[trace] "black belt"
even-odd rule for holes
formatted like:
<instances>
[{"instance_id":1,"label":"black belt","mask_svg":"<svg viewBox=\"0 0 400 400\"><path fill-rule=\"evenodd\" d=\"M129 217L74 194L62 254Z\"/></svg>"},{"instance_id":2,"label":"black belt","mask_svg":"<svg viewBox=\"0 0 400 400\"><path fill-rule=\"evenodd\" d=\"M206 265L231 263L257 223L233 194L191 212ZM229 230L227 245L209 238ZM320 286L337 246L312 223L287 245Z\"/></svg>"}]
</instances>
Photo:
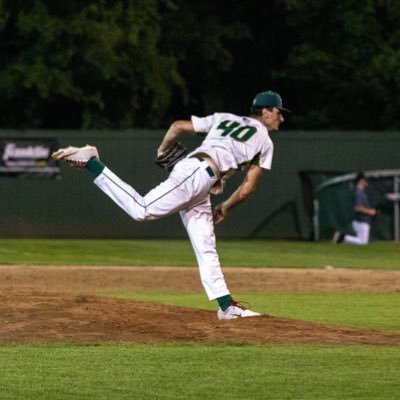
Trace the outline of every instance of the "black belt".
<instances>
[{"instance_id":1,"label":"black belt","mask_svg":"<svg viewBox=\"0 0 400 400\"><path fill-rule=\"evenodd\" d=\"M206 169L206 170L210 177L214 177L215 175L215 174L211 167L208 165ZM200 161L206 161L205 159L200 157L195 157Z\"/></svg>"}]
</instances>

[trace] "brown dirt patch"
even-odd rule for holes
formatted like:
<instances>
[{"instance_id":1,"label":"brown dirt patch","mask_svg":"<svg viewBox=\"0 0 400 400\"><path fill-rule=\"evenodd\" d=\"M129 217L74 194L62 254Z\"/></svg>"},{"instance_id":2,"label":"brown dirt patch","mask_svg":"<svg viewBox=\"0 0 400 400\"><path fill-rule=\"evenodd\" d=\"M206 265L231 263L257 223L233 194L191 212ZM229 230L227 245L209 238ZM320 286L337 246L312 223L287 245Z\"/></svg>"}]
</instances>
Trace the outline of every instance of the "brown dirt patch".
<instances>
[{"instance_id":1,"label":"brown dirt patch","mask_svg":"<svg viewBox=\"0 0 400 400\"><path fill-rule=\"evenodd\" d=\"M215 312L204 310L170 306L154 303L115 299L95 295L97 291L112 290L160 290L186 293L202 291L196 268L74 267L15 267L1 266L0 271L0 343L63 342L88 343L109 342L127 342L142 343L176 341L199 342L218 342L316 344L347 344L400 345L400 334L371 330L343 327L269 316L230 321L217 321ZM228 283L233 290L266 292L273 291L351 291L400 292L400 273L395 271L299 270L270 269L266 270L243 269L224 269Z\"/></svg>"}]
</instances>

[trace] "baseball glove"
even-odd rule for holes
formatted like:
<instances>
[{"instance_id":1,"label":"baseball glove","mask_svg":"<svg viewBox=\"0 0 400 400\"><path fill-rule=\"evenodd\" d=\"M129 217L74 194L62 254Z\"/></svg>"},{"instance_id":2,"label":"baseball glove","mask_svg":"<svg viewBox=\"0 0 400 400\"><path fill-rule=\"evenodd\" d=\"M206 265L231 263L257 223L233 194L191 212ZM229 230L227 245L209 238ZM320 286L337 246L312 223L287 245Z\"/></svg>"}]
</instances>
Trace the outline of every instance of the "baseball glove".
<instances>
[{"instance_id":1,"label":"baseball glove","mask_svg":"<svg viewBox=\"0 0 400 400\"><path fill-rule=\"evenodd\" d=\"M178 142L176 142L159 156L155 158L155 163L162 168L167 170L169 173L173 168L177 162L186 157L187 153L187 149Z\"/></svg>"}]
</instances>

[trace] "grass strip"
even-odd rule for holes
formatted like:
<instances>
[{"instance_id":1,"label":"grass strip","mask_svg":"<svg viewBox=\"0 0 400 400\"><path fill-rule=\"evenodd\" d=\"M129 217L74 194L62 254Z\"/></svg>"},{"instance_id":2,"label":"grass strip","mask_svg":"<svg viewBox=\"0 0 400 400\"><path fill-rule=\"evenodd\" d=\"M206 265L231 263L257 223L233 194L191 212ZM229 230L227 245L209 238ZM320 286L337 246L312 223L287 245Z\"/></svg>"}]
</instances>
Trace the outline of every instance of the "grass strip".
<instances>
[{"instance_id":1,"label":"grass strip","mask_svg":"<svg viewBox=\"0 0 400 400\"><path fill-rule=\"evenodd\" d=\"M383 330L387 331L400 332L400 323L397 312L400 308L400 296L396 293L291 293L235 293L235 298L249 302L254 310L270 315L323 323ZM120 292L104 292L100 294L121 298L155 302L177 306L216 310L217 306L215 302L208 301L203 293L195 293L185 294L162 292Z\"/></svg>"},{"instance_id":2,"label":"grass strip","mask_svg":"<svg viewBox=\"0 0 400 400\"><path fill-rule=\"evenodd\" d=\"M185 240L109 240L16 239L1 239L0 244L0 264L57 265L122 265L149 266L153 265L164 266L192 266L197 264L189 242ZM222 265L232 267L239 267L322 268L329 266L338 268L371 269L400 269L400 246L393 242L376 242L366 246L336 245L325 242L316 243L312 242L275 241L259 240L220 240L218 246Z\"/></svg>"}]
</instances>

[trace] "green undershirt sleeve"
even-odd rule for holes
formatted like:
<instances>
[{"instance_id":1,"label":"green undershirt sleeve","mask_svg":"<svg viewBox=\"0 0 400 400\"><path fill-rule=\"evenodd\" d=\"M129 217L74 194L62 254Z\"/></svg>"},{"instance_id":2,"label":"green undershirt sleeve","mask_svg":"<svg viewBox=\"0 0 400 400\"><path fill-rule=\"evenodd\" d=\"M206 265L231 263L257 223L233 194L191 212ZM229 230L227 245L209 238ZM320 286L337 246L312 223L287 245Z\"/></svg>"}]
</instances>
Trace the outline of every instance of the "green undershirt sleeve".
<instances>
[{"instance_id":1,"label":"green undershirt sleeve","mask_svg":"<svg viewBox=\"0 0 400 400\"><path fill-rule=\"evenodd\" d=\"M95 157L92 157L88 162L86 168L97 177L102 173L105 167L105 165L99 160Z\"/></svg>"}]
</instances>

